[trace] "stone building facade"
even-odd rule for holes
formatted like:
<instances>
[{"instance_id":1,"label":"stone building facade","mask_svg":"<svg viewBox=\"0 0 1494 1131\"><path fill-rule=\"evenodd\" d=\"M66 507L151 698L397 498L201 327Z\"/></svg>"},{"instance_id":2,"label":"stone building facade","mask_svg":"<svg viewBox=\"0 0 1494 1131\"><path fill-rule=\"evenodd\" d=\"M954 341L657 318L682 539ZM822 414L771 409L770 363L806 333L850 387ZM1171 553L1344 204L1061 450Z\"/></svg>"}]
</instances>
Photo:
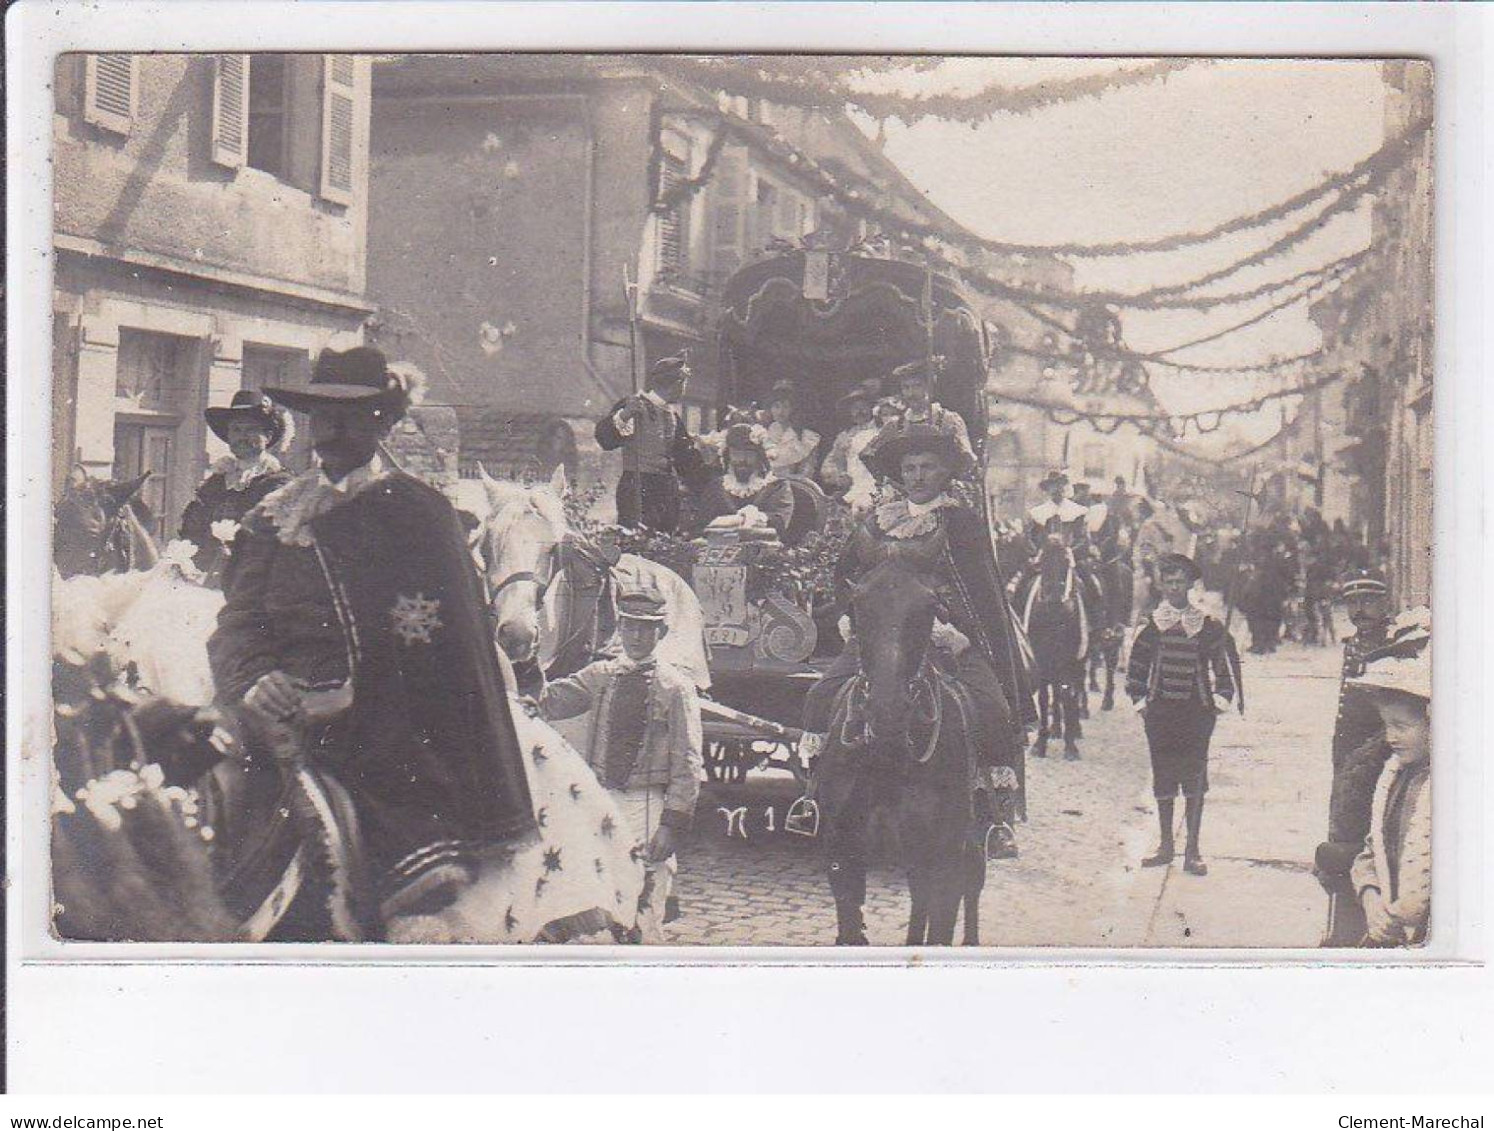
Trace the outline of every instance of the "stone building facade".
<instances>
[{"instance_id":1,"label":"stone building facade","mask_svg":"<svg viewBox=\"0 0 1494 1131\"><path fill-rule=\"evenodd\" d=\"M684 411L694 431L716 428L724 395L718 376L719 295L726 278L761 254L822 237L840 249L876 233L826 192L809 163L875 195L869 203L945 233L952 244L971 236L926 200L869 138L843 116L721 94L683 79L664 60L636 57L410 56L375 64L372 130L369 295L380 307L370 335L394 356L411 360L431 376L431 400L458 408L465 474L474 473L477 451L488 469L536 467L536 451L562 451L582 489L614 479L620 461L597 450L592 425L657 358L688 351L694 373ZM625 278L636 284L636 319L630 324ZM575 449L554 432L556 421L568 428Z\"/></svg>"},{"instance_id":2,"label":"stone building facade","mask_svg":"<svg viewBox=\"0 0 1494 1131\"><path fill-rule=\"evenodd\" d=\"M346 55L65 55L57 61L54 123L55 247L53 403L54 487L76 463L98 478L153 473L142 494L156 516L158 536L170 537L208 462L224 448L204 427L203 409L228 402L235 389L305 382L317 350L358 344L370 305L364 300L369 70L368 59ZM305 460L304 437L291 462Z\"/></svg>"}]
</instances>

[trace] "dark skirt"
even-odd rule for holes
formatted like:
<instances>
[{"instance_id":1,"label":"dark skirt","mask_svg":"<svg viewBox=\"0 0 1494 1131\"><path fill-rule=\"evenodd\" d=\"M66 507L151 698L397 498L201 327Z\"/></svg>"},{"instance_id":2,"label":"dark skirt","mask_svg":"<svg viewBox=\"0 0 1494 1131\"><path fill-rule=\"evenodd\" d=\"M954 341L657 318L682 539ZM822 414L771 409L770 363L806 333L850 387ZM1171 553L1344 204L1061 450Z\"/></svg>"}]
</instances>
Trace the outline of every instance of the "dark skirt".
<instances>
[{"instance_id":1,"label":"dark skirt","mask_svg":"<svg viewBox=\"0 0 1494 1131\"><path fill-rule=\"evenodd\" d=\"M1203 796L1208 790L1207 763L1208 751L1216 716L1213 710L1193 700L1153 700L1146 709L1145 729L1150 751L1154 796L1158 799L1171 799L1181 792L1186 797Z\"/></svg>"}]
</instances>

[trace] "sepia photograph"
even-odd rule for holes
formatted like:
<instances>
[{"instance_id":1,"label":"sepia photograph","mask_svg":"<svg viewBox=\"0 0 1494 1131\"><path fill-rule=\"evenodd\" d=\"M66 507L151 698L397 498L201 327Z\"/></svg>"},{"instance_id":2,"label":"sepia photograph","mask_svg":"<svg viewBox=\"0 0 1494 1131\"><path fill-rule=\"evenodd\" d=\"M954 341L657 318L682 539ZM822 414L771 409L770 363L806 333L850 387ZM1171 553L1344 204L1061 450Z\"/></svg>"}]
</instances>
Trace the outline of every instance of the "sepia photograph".
<instances>
[{"instance_id":1,"label":"sepia photograph","mask_svg":"<svg viewBox=\"0 0 1494 1131\"><path fill-rule=\"evenodd\" d=\"M933 54L65 53L55 59L52 123L50 933L61 943L534 944L579 949L907 947L1382 951L1426 948L1433 930L1432 744L1434 68L1423 58L1030 57Z\"/></svg>"}]
</instances>

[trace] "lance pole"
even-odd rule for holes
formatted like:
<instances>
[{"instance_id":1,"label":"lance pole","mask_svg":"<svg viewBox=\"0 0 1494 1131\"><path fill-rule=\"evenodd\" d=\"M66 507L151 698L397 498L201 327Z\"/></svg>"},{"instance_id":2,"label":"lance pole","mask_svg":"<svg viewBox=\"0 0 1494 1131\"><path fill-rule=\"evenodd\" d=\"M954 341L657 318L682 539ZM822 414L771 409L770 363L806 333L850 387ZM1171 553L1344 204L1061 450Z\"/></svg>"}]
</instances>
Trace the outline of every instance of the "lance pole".
<instances>
[{"instance_id":1,"label":"lance pole","mask_svg":"<svg viewBox=\"0 0 1494 1131\"><path fill-rule=\"evenodd\" d=\"M623 264L624 294L628 313L630 376L632 394L636 398L642 393L642 370L639 343L638 285L633 276L629 265L625 260ZM630 493L636 520L639 526L643 525L643 496L641 459L637 453L636 442L639 438L640 418L635 416L633 420L635 445L631 445L633 469L633 480ZM624 456L624 471L628 470L629 455Z\"/></svg>"}]
</instances>

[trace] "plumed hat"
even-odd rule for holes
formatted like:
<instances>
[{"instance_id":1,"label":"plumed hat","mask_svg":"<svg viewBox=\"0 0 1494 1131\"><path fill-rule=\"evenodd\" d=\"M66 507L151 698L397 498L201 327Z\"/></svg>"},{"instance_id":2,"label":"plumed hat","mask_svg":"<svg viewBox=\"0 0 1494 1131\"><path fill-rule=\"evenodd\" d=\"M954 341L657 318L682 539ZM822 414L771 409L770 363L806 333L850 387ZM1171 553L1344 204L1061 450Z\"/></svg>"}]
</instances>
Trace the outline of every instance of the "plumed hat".
<instances>
[{"instance_id":1,"label":"plumed hat","mask_svg":"<svg viewBox=\"0 0 1494 1131\"><path fill-rule=\"evenodd\" d=\"M953 434L928 424L906 425L888 425L862 450L861 459L875 476L901 482L901 460L907 455L919 452L935 453L955 477L967 474L973 466L971 458Z\"/></svg>"},{"instance_id":2,"label":"plumed hat","mask_svg":"<svg viewBox=\"0 0 1494 1131\"><path fill-rule=\"evenodd\" d=\"M269 387L264 390L270 399L291 409L305 412L319 405L340 404L368 404L402 413L412 400L412 377L391 370L383 353L376 348L361 346L344 351L326 349L319 353L310 383L304 388Z\"/></svg>"},{"instance_id":3,"label":"plumed hat","mask_svg":"<svg viewBox=\"0 0 1494 1131\"><path fill-rule=\"evenodd\" d=\"M234 393L228 406L208 407L204 413L209 430L227 443L229 425L235 421L246 421L257 425L267 436L267 446L273 449L280 445L286 435L288 420L284 411L280 409L266 396L251 390L239 390Z\"/></svg>"}]
</instances>

